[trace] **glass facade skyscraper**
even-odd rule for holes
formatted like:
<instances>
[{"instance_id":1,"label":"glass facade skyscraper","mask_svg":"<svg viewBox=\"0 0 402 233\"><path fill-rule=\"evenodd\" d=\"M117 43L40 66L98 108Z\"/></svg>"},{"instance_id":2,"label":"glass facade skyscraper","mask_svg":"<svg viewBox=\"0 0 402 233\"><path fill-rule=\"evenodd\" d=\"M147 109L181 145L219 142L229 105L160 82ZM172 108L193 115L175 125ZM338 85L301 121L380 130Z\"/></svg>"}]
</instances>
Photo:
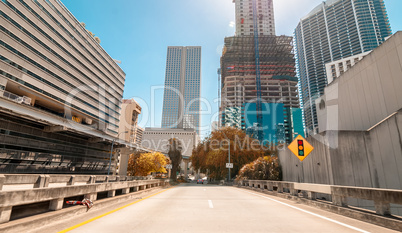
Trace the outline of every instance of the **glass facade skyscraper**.
<instances>
[{"instance_id":1,"label":"glass facade skyscraper","mask_svg":"<svg viewBox=\"0 0 402 233\"><path fill-rule=\"evenodd\" d=\"M201 73L201 46L191 46L187 47L179 46L168 46L167 57L165 81L165 86L163 103L162 122L162 128L194 128L199 136L200 130L200 105Z\"/></svg>"},{"instance_id":2,"label":"glass facade skyscraper","mask_svg":"<svg viewBox=\"0 0 402 233\"><path fill-rule=\"evenodd\" d=\"M392 34L385 7L383 0L329 0L324 2L311 11L308 15L302 18L295 30L295 45L297 68L300 86L301 100L303 111L304 121L307 134L312 134L318 126L315 104L315 100L322 95L327 84L327 80L325 68L325 64L331 62L344 58L372 50L381 44L386 38Z\"/></svg>"}]
</instances>

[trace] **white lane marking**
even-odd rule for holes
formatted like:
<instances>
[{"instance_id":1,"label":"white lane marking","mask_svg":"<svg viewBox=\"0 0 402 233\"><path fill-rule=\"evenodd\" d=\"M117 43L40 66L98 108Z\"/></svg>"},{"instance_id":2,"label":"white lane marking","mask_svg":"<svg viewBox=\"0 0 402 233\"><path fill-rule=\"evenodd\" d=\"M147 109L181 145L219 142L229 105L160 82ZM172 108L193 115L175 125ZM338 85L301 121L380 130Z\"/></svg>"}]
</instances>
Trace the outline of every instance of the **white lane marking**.
<instances>
[{"instance_id":1,"label":"white lane marking","mask_svg":"<svg viewBox=\"0 0 402 233\"><path fill-rule=\"evenodd\" d=\"M203 191L206 191L206 189L203 189Z\"/></svg>"},{"instance_id":2,"label":"white lane marking","mask_svg":"<svg viewBox=\"0 0 402 233\"><path fill-rule=\"evenodd\" d=\"M211 200L208 200L209 206L209 208L212 208L210 209L214 208Z\"/></svg>"},{"instance_id":3,"label":"white lane marking","mask_svg":"<svg viewBox=\"0 0 402 233\"><path fill-rule=\"evenodd\" d=\"M281 204L292 208L306 213L323 219L329 221L343 226L360 232L365 233L370 233L370 232L354 227L332 219L319 215L303 209L299 208L283 202L270 198L265 196L250 192L246 191L243 192L249 193L253 195L262 197L270 200Z\"/></svg>"}]
</instances>

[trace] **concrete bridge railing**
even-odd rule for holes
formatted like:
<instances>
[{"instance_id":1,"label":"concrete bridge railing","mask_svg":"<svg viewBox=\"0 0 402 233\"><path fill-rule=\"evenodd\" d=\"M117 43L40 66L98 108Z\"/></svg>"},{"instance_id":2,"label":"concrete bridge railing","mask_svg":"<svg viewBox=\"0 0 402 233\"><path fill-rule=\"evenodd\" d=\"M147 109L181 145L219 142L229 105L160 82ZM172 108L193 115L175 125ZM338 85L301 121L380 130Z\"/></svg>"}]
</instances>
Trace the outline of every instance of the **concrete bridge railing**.
<instances>
[{"instance_id":1,"label":"concrete bridge railing","mask_svg":"<svg viewBox=\"0 0 402 233\"><path fill-rule=\"evenodd\" d=\"M97 194L107 192L107 197L114 197L116 194L116 190L121 190L122 195L159 186L165 186L170 180L152 179L134 180L134 177L123 177L123 181L117 176L110 176L109 180L107 176L103 176L55 175L20 175L20 179L17 175L0 175L0 184L33 184L35 188L19 190L5 191L0 191L0 223L4 223L9 221L12 213L13 207L18 206L43 202L49 201L49 210L58 210L63 209L64 199L70 197L83 196L93 201L97 199ZM49 187L49 184L56 183L62 183L65 182L66 186L54 187ZM77 182L85 182L87 184L77 185Z\"/></svg>"},{"instance_id":2,"label":"concrete bridge railing","mask_svg":"<svg viewBox=\"0 0 402 233\"><path fill-rule=\"evenodd\" d=\"M97 183L126 181L141 180L146 180L152 178L144 177L118 176L96 175L49 175L27 174L0 174L0 191L6 191L10 190L15 186L19 186L20 189L39 188L57 186L59 187L62 186L79 185Z\"/></svg>"},{"instance_id":3,"label":"concrete bridge railing","mask_svg":"<svg viewBox=\"0 0 402 233\"><path fill-rule=\"evenodd\" d=\"M376 213L380 215L391 215L391 211L390 204L402 204L402 190L382 189L358 187L344 186L327 185L303 183L299 183L279 181L244 180L236 183L237 186L270 191L275 191L281 194L285 190L289 191L290 195L294 196L298 195L299 191L303 191L307 193L308 199L315 200L317 194L326 194L331 195L333 205L340 206L346 207L348 205L347 198L355 198L374 201Z\"/></svg>"}]
</instances>

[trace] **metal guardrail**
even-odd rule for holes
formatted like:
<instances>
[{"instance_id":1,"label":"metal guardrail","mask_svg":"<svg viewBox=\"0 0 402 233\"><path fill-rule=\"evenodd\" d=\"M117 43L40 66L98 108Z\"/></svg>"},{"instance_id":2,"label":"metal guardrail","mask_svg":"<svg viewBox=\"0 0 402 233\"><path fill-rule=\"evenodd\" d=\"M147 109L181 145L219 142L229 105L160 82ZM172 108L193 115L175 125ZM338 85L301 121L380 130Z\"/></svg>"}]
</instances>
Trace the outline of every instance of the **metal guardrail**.
<instances>
[{"instance_id":1,"label":"metal guardrail","mask_svg":"<svg viewBox=\"0 0 402 233\"><path fill-rule=\"evenodd\" d=\"M290 195L294 196L298 195L299 191L307 191L308 199L315 200L317 194L326 194L331 195L333 204L339 206L347 207L347 198L355 198L374 201L376 213L380 215L391 215L391 211L390 204L402 204L402 190L384 189L345 186L327 185L303 183L298 183L278 181L243 180L245 181L237 181L235 185L241 187L245 187L259 189L263 191L275 191L282 194L285 190L289 191Z\"/></svg>"},{"instance_id":2,"label":"metal guardrail","mask_svg":"<svg viewBox=\"0 0 402 233\"><path fill-rule=\"evenodd\" d=\"M4 223L9 221L14 207L24 205L44 202L49 201L49 210L61 210L63 207L64 199L70 197L82 196L93 201L97 200L98 193L107 192L107 197L112 197L116 195L116 190L121 190L122 195L159 186L165 186L169 180L157 179L151 179L144 177L97 176L75 175L0 175L0 187L4 187L4 185L11 185L32 184L33 188L23 189L25 190L0 191L0 223ZM48 186L53 183L65 183L65 186L53 187Z\"/></svg>"}]
</instances>

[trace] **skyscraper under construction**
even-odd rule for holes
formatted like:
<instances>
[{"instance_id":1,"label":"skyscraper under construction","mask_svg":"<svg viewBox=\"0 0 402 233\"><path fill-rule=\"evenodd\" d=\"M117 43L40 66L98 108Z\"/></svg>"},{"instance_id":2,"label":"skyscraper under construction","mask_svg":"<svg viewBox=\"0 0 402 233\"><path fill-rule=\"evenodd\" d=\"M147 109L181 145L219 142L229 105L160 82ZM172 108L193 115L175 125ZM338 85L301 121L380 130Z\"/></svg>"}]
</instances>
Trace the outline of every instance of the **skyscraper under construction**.
<instances>
[{"instance_id":1,"label":"skyscraper under construction","mask_svg":"<svg viewBox=\"0 0 402 233\"><path fill-rule=\"evenodd\" d=\"M275 36L272 0L234 0L236 7L236 36L225 38L225 45L221 59L221 86L222 98L220 107L222 126L231 126L243 129L254 137L259 128L261 134L259 138L274 143L284 141L290 142L298 134L305 136L302 121L302 115L299 102L295 63L292 44L292 37L286 36Z\"/></svg>"}]
</instances>

